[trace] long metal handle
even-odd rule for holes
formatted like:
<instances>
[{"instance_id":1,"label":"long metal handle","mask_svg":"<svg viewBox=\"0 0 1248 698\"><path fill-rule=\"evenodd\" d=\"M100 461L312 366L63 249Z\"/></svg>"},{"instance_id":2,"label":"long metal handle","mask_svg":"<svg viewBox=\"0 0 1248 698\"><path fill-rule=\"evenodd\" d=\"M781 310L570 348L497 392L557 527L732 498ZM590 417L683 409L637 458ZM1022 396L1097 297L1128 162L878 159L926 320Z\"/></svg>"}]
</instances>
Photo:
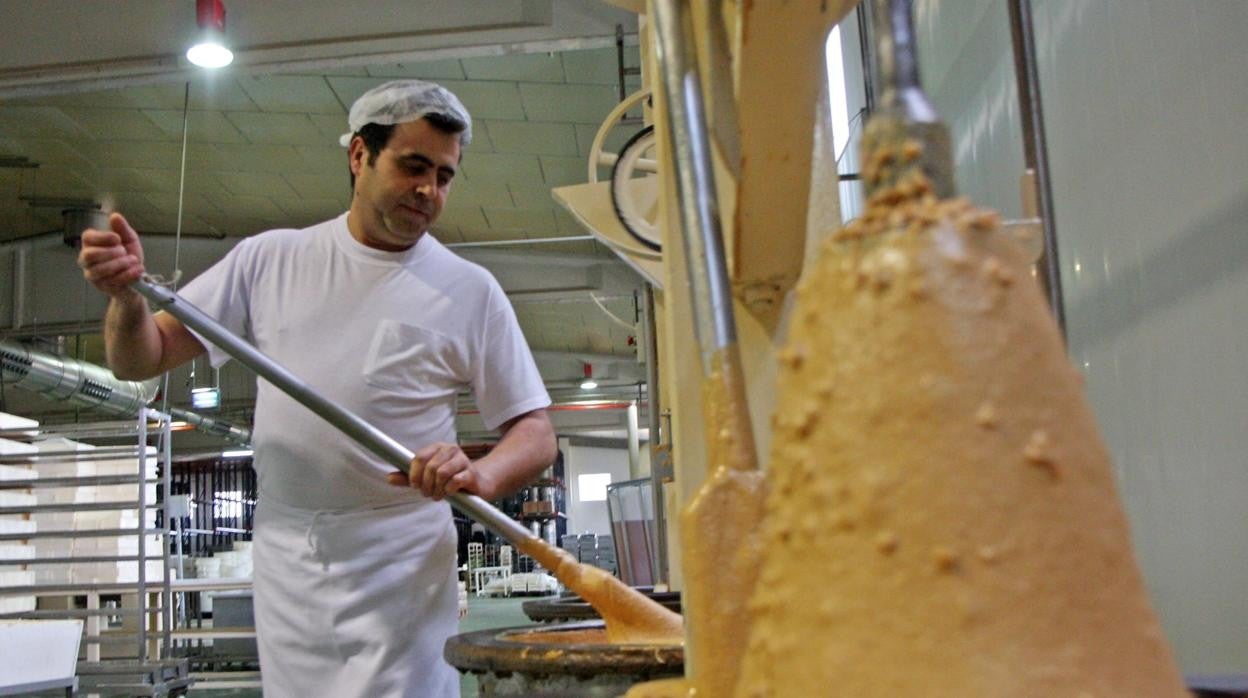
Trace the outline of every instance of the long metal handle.
<instances>
[{"instance_id":1,"label":"long metal handle","mask_svg":"<svg viewBox=\"0 0 1248 698\"><path fill-rule=\"evenodd\" d=\"M406 472L414 456L413 452L357 415L326 398L268 356L228 331L213 319L170 290L139 279L132 285L134 289L157 306L201 334L232 357L250 368L257 374L402 472ZM462 492L447 494L447 500L457 509L515 545L535 538L530 531L478 496Z\"/></svg>"}]
</instances>

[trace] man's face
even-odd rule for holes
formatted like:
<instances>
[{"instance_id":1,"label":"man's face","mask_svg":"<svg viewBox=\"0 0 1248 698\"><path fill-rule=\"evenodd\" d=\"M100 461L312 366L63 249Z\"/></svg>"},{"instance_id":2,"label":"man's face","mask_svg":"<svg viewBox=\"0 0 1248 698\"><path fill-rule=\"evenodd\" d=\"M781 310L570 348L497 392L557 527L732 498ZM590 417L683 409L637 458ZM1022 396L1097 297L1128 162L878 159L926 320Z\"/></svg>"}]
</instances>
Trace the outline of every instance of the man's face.
<instances>
[{"instance_id":1,"label":"man's face","mask_svg":"<svg viewBox=\"0 0 1248 698\"><path fill-rule=\"evenodd\" d=\"M459 135L440 131L423 119L397 125L389 141L370 166L368 151L361 138L355 137L348 148L351 171L356 176L350 223L352 233L363 245L396 252L413 246L439 216L447 198L460 158Z\"/></svg>"}]
</instances>

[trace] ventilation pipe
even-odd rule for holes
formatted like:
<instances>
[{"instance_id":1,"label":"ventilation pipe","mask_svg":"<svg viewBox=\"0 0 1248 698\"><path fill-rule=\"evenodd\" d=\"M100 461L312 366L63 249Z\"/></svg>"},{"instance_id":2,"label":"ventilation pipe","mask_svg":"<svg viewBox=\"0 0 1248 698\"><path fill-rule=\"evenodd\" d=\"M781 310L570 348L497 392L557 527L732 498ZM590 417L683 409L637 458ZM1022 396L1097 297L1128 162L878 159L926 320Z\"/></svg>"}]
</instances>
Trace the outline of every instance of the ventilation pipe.
<instances>
[{"instance_id":1,"label":"ventilation pipe","mask_svg":"<svg viewBox=\"0 0 1248 698\"><path fill-rule=\"evenodd\" d=\"M170 416L174 419L183 421L202 432L223 438L241 446L250 446L252 433L250 429L238 426L231 423L205 416L201 414L175 407L169 409Z\"/></svg>"},{"instance_id":2,"label":"ventilation pipe","mask_svg":"<svg viewBox=\"0 0 1248 698\"><path fill-rule=\"evenodd\" d=\"M158 378L143 382L118 380L108 369L89 363L36 350L10 340L0 340L0 375L4 383L42 394L56 401L67 401L118 416L132 417L155 397L159 382Z\"/></svg>"},{"instance_id":3,"label":"ventilation pipe","mask_svg":"<svg viewBox=\"0 0 1248 698\"><path fill-rule=\"evenodd\" d=\"M92 228L102 230L109 230L109 216L108 212L96 208L76 207L63 210L62 215L63 224L62 239L65 245L72 248L78 248L81 244L82 233L87 229Z\"/></svg>"},{"instance_id":4,"label":"ventilation pipe","mask_svg":"<svg viewBox=\"0 0 1248 698\"><path fill-rule=\"evenodd\" d=\"M68 401L117 416L135 417L140 407L153 401L158 390L160 379L156 378L141 382L118 380L109 370L94 364L35 350L11 340L0 340L0 376L4 383L35 392L57 401ZM183 421L201 432L220 437L240 445L250 445L252 432L248 428L179 408L170 408L171 418Z\"/></svg>"}]
</instances>

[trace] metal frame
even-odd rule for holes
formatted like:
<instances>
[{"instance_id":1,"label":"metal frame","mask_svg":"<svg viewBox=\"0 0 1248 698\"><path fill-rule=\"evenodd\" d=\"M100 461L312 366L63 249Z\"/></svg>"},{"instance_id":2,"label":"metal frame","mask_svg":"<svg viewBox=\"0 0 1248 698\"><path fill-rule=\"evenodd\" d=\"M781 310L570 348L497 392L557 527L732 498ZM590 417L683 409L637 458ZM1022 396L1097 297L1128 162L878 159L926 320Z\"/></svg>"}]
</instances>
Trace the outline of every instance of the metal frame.
<instances>
[{"instance_id":1,"label":"metal frame","mask_svg":"<svg viewBox=\"0 0 1248 698\"><path fill-rule=\"evenodd\" d=\"M656 310L653 287L647 283L644 292L645 343L647 378L646 396L651 463L655 526L656 530L655 551L655 584L667 584L669 580L668 544L667 539L668 527L666 505L663 486L664 477L671 479L670 469L659 468L658 448L667 442L668 435L663 431L661 420L661 390L660 385Z\"/></svg>"},{"instance_id":2,"label":"metal frame","mask_svg":"<svg viewBox=\"0 0 1248 698\"><path fill-rule=\"evenodd\" d=\"M1043 232L1043 255L1038 265L1052 312L1064 337L1066 332L1066 323L1060 271L1054 207L1041 96L1041 90L1030 0L1008 0L1015 71L1022 126L1026 167L1034 172L1037 201Z\"/></svg>"},{"instance_id":3,"label":"metal frame","mask_svg":"<svg viewBox=\"0 0 1248 698\"><path fill-rule=\"evenodd\" d=\"M94 451L48 451L3 459L4 464L40 464L95 461L104 458L133 458L138 471L133 474L73 477L35 478L0 481L0 489L21 491L123 484L138 484L135 500L104 502L36 504L0 508L0 515L35 514L42 512L136 511L138 518L137 526L92 530L56 529L0 535L0 542L138 536L137 555L77 555L0 559L0 567L54 565L103 562L137 562L136 582L41 584L0 587L0 596L87 596L87 609L48 609L9 613L0 617L13 619L81 618L86 620L83 642L86 646L87 662L78 664L80 673L114 676L131 675L131 669L148 678L140 678L143 683L158 675L185 676L185 668L161 662L170 647L172 593L168 534L163 528L146 525L147 512L156 508L167 509L170 462L170 416L142 408L135 420L59 425L54 427L0 431L0 437L32 442L54 437L81 439L132 439L132 445L103 445ZM136 632L102 634L100 619L109 616L138 617ZM133 644L134 657L120 661L101 661L101 646ZM101 608L101 596L135 593L135 608ZM163 476L155 479L147 478L148 441L156 440L156 459ZM162 535L161 555L147 558L149 535ZM159 560L164 574L158 581L148 578L146 562ZM147 486L155 483L164 494L157 502L147 502ZM149 625L155 613L163 620L158 639L149 632ZM155 695L164 695L163 683L149 683ZM152 594L159 594L159 605L150 605Z\"/></svg>"}]
</instances>

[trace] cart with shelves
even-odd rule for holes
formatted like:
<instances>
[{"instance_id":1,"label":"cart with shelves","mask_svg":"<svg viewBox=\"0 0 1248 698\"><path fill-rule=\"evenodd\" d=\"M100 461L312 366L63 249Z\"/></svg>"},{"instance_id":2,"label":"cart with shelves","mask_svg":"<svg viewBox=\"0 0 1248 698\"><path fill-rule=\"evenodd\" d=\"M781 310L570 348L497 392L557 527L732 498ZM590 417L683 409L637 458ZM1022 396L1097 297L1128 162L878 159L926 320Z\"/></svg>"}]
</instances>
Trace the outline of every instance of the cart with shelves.
<instances>
[{"instance_id":1,"label":"cart with shelves","mask_svg":"<svg viewBox=\"0 0 1248 698\"><path fill-rule=\"evenodd\" d=\"M161 412L143 410L132 420L57 425L53 427L26 426L0 431L0 466L4 467L0 486L0 572L0 602L5 611L0 618L19 621L77 619L83 622L82 648L76 670L81 691L102 695L173 695L185 692L191 682L185 661L169 658L172 622L172 591L167 534L157 523L157 512L167 504L171 420Z\"/></svg>"}]
</instances>

